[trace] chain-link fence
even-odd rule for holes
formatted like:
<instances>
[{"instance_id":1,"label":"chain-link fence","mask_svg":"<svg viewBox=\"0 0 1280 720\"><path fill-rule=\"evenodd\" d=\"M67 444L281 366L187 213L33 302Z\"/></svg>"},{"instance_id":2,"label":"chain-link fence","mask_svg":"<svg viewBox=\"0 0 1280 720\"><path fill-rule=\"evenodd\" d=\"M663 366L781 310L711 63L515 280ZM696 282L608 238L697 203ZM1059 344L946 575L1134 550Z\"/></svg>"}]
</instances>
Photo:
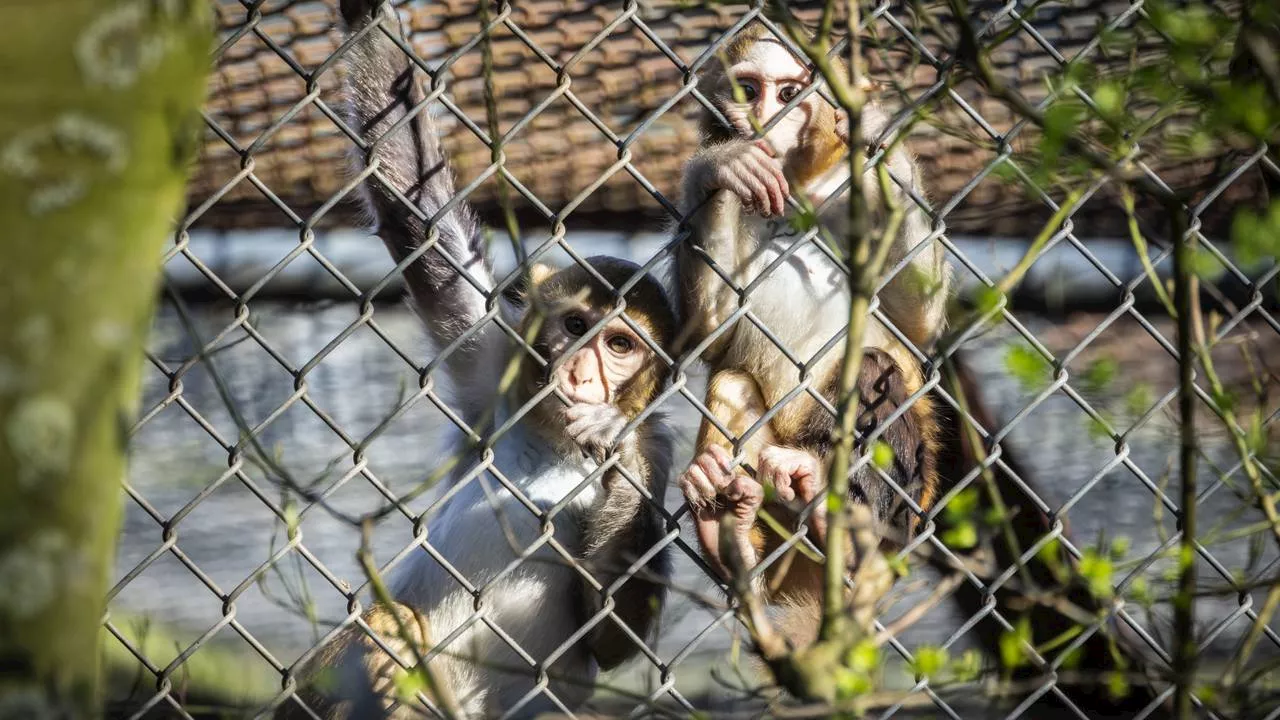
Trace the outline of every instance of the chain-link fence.
<instances>
[{"instance_id":1,"label":"chain-link fence","mask_svg":"<svg viewBox=\"0 0 1280 720\"><path fill-rule=\"evenodd\" d=\"M1239 23L1240 5L1202 6L1172 31L1168 7L1121 1L1060 3L878 3L861 9L869 72L919 163L929 197L906 196L927 215L965 293L942 342L914 352L926 382L915 394L956 418L944 442L966 438L973 456L945 467L937 502L922 508L896 486L921 522L912 541L888 554L899 581L879 605L873 634L834 664L846 709L887 717L1159 717L1169 714L1186 633L1175 623L1183 514L1178 326L1172 317L1173 227L1193 237L1204 328L1196 383L1200 521L1191 564L1200 576L1190 637L1200 659L1191 699L1202 716L1279 718L1275 491L1276 280L1280 266L1247 242L1247 222L1269 236L1265 208L1280 171L1268 145L1211 138L1186 105L1111 79L1144 73L1196 30ZM417 317L385 297L397 294L401 272L335 260L325 253L327 228L353 221L357 181L345 158L374 142L343 120L342 29L335 3L218 2L222 33L201 166L166 265L195 278L206 302L172 290L155 328L142 415L135 426L126 523L107 625L113 706L125 716L199 716L211 706L253 713L297 705L301 666L346 627L370 634L401 668L414 668L416 656L364 623L373 578L425 553L448 566L426 528L461 486L503 473L486 455L451 489L439 485L453 455L431 447L469 414L441 389L445 351L426 347ZM661 272L687 234L677 229L679 169L698 144L693 118L712 103L697 83L734 35L757 23L801 53L762 6L660 2L494 4L393 2L438 95L429 99L463 196L496 228L491 249L518 259L578 263L602 231L646 227L664 240L628 250L643 267ZM633 636L636 658L596 680L586 709L563 701L547 670L580 636L539 658L486 615L498 583L447 569L473 608L462 626L486 625L533 681L511 713L539 704L573 714L831 714L774 697L742 618L745 600L705 563L675 483L648 501L665 523L659 548L675 557L656 640ZM705 369L693 358L674 357L657 402L677 435L676 473L687 465L704 415ZM217 245L192 242L208 228L287 226L297 239L243 283L226 282ZM274 282L300 265L318 268L346 301L294 308L271 296ZM581 558L544 535L517 543L508 574L542 549L591 584ZM428 716L441 708L411 679L390 690ZM762 564L825 551L801 533ZM563 521L558 509L527 504L528 520L541 528ZM1017 286L1052 257L1066 269L1050 281ZM1056 111L1065 98L1096 113L1095 124ZM587 617L579 633L620 619L609 609ZM450 652L448 636L421 647L426 660ZM870 443L853 458L856 469L877 464ZM1228 60L1213 51L1201 62L1226 76ZM956 381L947 361L963 359L969 381ZM820 242L818 225L798 234L797 244ZM803 6L798 15L813 22L821 8Z\"/></svg>"}]
</instances>

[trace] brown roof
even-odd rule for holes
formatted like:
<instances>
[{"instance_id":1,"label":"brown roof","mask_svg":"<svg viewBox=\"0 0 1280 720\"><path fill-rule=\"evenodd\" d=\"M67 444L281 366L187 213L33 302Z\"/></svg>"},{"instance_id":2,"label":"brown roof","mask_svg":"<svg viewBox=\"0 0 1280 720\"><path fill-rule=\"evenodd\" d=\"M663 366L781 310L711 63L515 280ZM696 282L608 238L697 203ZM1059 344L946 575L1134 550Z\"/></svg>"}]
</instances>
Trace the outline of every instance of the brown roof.
<instances>
[{"instance_id":1,"label":"brown roof","mask_svg":"<svg viewBox=\"0 0 1280 720\"><path fill-rule=\"evenodd\" d=\"M341 66L324 64L340 39L334 2L270 0L253 12L236 0L216 0L224 43L206 112L218 131L210 129L190 196L193 207L219 196L195 226L292 225L309 216L347 183L343 158L351 144L329 117L341 108ZM749 6L656 0L636 4L636 13L619 23L567 70L569 94L552 98L506 145L506 166L544 205L557 212L619 161L619 147L579 106L623 140L682 88L685 73L647 35L656 36L687 66L746 11ZM934 204L941 205L968 189L946 220L952 232L999 235L1032 233L1049 214L1043 202L990 175L967 187L997 156L999 145L962 106L961 99L996 133L1013 127L1011 112L964 79L948 90L938 87L939 69L918 60L917 47L941 48L937 36L896 2L872 25L884 51L870 53L869 70L877 79L899 78L912 98L928 97L923 106L933 122L917 124L909 144L921 160ZM533 47L504 24L492 33L498 125L504 133L556 92L558 74L538 54L562 66L627 9L626 2L533 0L514 4L509 19ZM668 216L637 176L674 202L681 164L696 145L698 103L687 94L630 142L631 170L619 168L574 211L572 223L599 224L648 222L659 223ZM432 67L474 37L480 26L474 0L398 4L412 29L411 43ZM1131 4L1117 0L1077 0L1069 6L1048 4L1028 16L1028 24L1067 58L1087 45L1101 24L1119 17ZM990 56L999 74L1034 100L1044 96L1045 74L1058 66L1030 31L1016 27ZM478 127L487 128L479 46L457 57L448 78L449 96ZM448 121L446 143L462 186L489 166L491 152L467 127ZM1076 221L1081 236L1119 232L1112 201L1099 199ZM1152 165L1171 183L1202 175L1207 167L1153 156ZM470 197L485 215L493 217L498 185L490 178ZM321 222L350 221L355 204L345 200L329 210ZM1250 190L1240 182L1218 205ZM1028 129L1013 142L1015 149L1032 137ZM916 46L895 25L901 24L922 44ZM985 16L1001 3L984 2ZM517 195L521 211L531 207ZM1012 25L1006 15L998 28Z\"/></svg>"}]
</instances>

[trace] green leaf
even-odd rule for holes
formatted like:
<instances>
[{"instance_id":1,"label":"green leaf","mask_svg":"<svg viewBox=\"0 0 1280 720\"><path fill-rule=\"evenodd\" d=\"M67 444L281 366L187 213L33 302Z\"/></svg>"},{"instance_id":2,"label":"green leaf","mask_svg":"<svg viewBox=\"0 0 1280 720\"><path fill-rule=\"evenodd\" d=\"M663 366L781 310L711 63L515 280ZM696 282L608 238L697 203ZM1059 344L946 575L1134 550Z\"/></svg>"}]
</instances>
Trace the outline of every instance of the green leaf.
<instances>
[{"instance_id":1,"label":"green leaf","mask_svg":"<svg viewBox=\"0 0 1280 720\"><path fill-rule=\"evenodd\" d=\"M947 502L944 512L949 519L960 520L971 517L978 508L980 503L979 490L971 485L958 493Z\"/></svg>"},{"instance_id":2,"label":"green leaf","mask_svg":"<svg viewBox=\"0 0 1280 720\"><path fill-rule=\"evenodd\" d=\"M1093 418L1086 418L1088 426L1087 430L1090 437L1097 440L1104 441L1113 439L1112 432L1109 428L1107 422ZM1104 411L1099 414L1107 421L1114 425L1113 418L1106 412Z\"/></svg>"},{"instance_id":3,"label":"green leaf","mask_svg":"<svg viewBox=\"0 0 1280 720\"><path fill-rule=\"evenodd\" d=\"M1104 118L1115 120L1123 117L1126 99L1125 90L1118 82L1108 81L1098 86L1091 95L1099 112Z\"/></svg>"},{"instance_id":4,"label":"green leaf","mask_svg":"<svg viewBox=\"0 0 1280 720\"><path fill-rule=\"evenodd\" d=\"M763 483L763 499L766 504L774 503L777 499L777 491L772 483Z\"/></svg>"},{"instance_id":5,"label":"green leaf","mask_svg":"<svg viewBox=\"0 0 1280 720\"><path fill-rule=\"evenodd\" d=\"M1025 391L1034 392L1042 389L1051 375L1052 367L1048 361L1038 352L1027 344L1014 344L1007 350L1004 358L1006 370L1019 381Z\"/></svg>"},{"instance_id":6,"label":"green leaf","mask_svg":"<svg viewBox=\"0 0 1280 720\"><path fill-rule=\"evenodd\" d=\"M870 639L864 639L848 652L845 663L848 668L856 672L869 673L879 667L880 659L879 649Z\"/></svg>"},{"instance_id":7,"label":"green leaf","mask_svg":"<svg viewBox=\"0 0 1280 720\"><path fill-rule=\"evenodd\" d=\"M965 682L976 680L981 672L982 662L982 656L976 649L970 648L963 653L951 666L951 671L955 679L960 682Z\"/></svg>"},{"instance_id":8,"label":"green leaf","mask_svg":"<svg viewBox=\"0 0 1280 720\"><path fill-rule=\"evenodd\" d=\"M1093 64L1078 58L1070 62L1065 68L1062 78L1062 83L1061 90L1068 91L1076 87L1089 82L1094 77L1096 68Z\"/></svg>"},{"instance_id":9,"label":"green leaf","mask_svg":"<svg viewBox=\"0 0 1280 720\"><path fill-rule=\"evenodd\" d=\"M916 651L913 666L914 671L918 676L925 677L937 675L948 662L949 654L945 648L934 646L923 646Z\"/></svg>"},{"instance_id":10,"label":"green leaf","mask_svg":"<svg viewBox=\"0 0 1280 720\"><path fill-rule=\"evenodd\" d=\"M1125 396L1125 406L1128 414L1134 417L1139 417L1148 411L1153 404L1152 391L1150 386L1144 383L1136 383Z\"/></svg>"},{"instance_id":11,"label":"green leaf","mask_svg":"<svg viewBox=\"0 0 1280 720\"><path fill-rule=\"evenodd\" d=\"M394 678L394 687L397 695L402 701L411 702L418 692L427 690L428 686L425 675L419 668L412 668L397 673Z\"/></svg>"},{"instance_id":12,"label":"green leaf","mask_svg":"<svg viewBox=\"0 0 1280 720\"><path fill-rule=\"evenodd\" d=\"M867 694L873 690L873 685L869 675L852 671L844 668L837 668L835 671L837 675L836 690L838 699L847 700Z\"/></svg>"},{"instance_id":13,"label":"green leaf","mask_svg":"<svg viewBox=\"0 0 1280 720\"><path fill-rule=\"evenodd\" d=\"M1082 379L1086 389L1095 393L1101 393L1105 391L1118 374L1119 364L1113 357L1103 357L1095 360L1085 369Z\"/></svg>"},{"instance_id":14,"label":"green leaf","mask_svg":"<svg viewBox=\"0 0 1280 720\"><path fill-rule=\"evenodd\" d=\"M1110 558L1100 555L1096 550L1088 549L1083 555L1078 566L1079 573L1086 580L1089 591L1096 597L1103 598L1108 598L1114 593L1113 578L1114 568Z\"/></svg>"},{"instance_id":15,"label":"green leaf","mask_svg":"<svg viewBox=\"0 0 1280 720\"><path fill-rule=\"evenodd\" d=\"M1040 146L1042 158L1042 166L1046 171L1056 168L1062 150L1066 145L1067 139L1073 134L1081 119L1081 109L1075 100L1064 99L1054 103L1044 114L1044 126Z\"/></svg>"},{"instance_id":16,"label":"green leaf","mask_svg":"<svg viewBox=\"0 0 1280 720\"><path fill-rule=\"evenodd\" d=\"M1235 394L1225 389L1221 392L1212 392L1211 396L1216 404L1221 408L1227 411L1232 411L1236 408L1237 402Z\"/></svg>"},{"instance_id":17,"label":"green leaf","mask_svg":"<svg viewBox=\"0 0 1280 720\"><path fill-rule=\"evenodd\" d=\"M941 534L941 539L945 545L953 549L962 550L975 547L978 542L978 535L976 527L972 522L965 521L947 530Z\"/></svg>"},{"instance_id":18,"label":"green leaf","mask_svg":"<svg viewBox=\"0 0 1280 720\"><path fill-rule=\"evenodd\" d=\"M1203 280L1210 282L1215 281L1227 270L1212 253L1202 248L1197 248L1191 258L1190 271Z\"/></svg>"},{"instance_id":19,"label":"green leaf","mask_svg":"<svg viewBox=\"0 0 1280 720\"><path fill-rule=\"evenodd\" d=\"M1130 599L1142 606L1149 607L1154 601L1148 582L1144 577L1138 576L1129 585L1127 593Z\"/></svg>"},{"instance_id":20,"label":"green leaf","mask_svg":"<svg viewBox=\"0 0 1280 720\"><path fill-rule=\"evenodd\" d=\"M1029 618L1024 616L1018 622L1013 629L1002 633L999 640L999 647L1002 666L1011 670L1016 668L1026 663L1027 659L1024 654L1023 643L1030 643L1031 635Z\"/></svg>"},{"instance_id":21,"label":"green leaf","mask_svg":"<svg viewBox=\"0 0 1280 720\"><path fill-rule=\"evenodd\" d=\"M878 439L873 445L871 455L871 462L878 468L882 470L887 470L891 468L895 458L895 454L893 448L887 443Z\"/></svg>"},{"instance_id":22,"label":"green leaf","mask_svg":"<svg viewBox=\"0 0 1280 720\"><path fill-rule=\"evenodd\" d=\"M1012 163L1006 162L998 162L992 169L989 175L1005 183L1013 185L1018 185L1023 182L1023 178Z\"/></svg>"},{"instance_id":23,"label":"green leaf","mask_svg":"<svg viewBox=\"0 0 1280 720\"><path fill-rule=\"evenodd\" d=\"M788 217L788 223L792 231L797 234L801 234L815 227L817 223L817 216L811 207L802 207L800 211L792 214Z\"/></svg>"},{"instance_id":24,"label":"green leaf","mask_svg":"<svg viewBox=\"0 0 1280 720\"><path fill-rule=\"evenodd\" d=\"M1112 540L1110 548L1111 557L1118 560L1124 558L1130 550L1132 545L1131 540L1125 536L1119 536Z\"/></svg>"},{"instance_id":25,"label":"green leaf","mask_svg":"<svg viewBox=\"0 0 1280 720\"><path fill-rule=\"evenodd\" d=\"M994 527L1002 524L1008 518L1009 514L1006 508L993 506L986 509L982 515L982 523L987 526Z\"/></svg>"},{"instance_id":26,"label":"green leaf","mask_svg":"<svg viewBox=\"0 0 1280 720\"><path fill-rule=\"evenodd\" d=\"M1056 577L1061 575L1063 570L1062 551L1062 547L1060 542L1056 537L1043 545L1036 553L1036 558L1050 570Z\"/></svg>"},{"instance_id":27,"label":"green leaf","mask_svg":"<svg viewBox=\"0 0 1280 720\"><path fill-rule=\"evenodd\" d=\"M1233 217L1231 233L1233 249L1241 264L1251 268L1280 256L1280 200L1274 200L1265 213L1256 213L1248 209L1239 210Z\"/></svg>"},{"instance_id":28,"label":"green leaf","mask_svg":"<svg viewBox=\"0 0 1280 720\"><path fill-rule=\"evenodd\" d=\"M975 311L979 316L986 317L996 312L1005 302L1004 294L997 287L982 287L975 291Z\"/></svg>"},{"instance_id":29,"label":"green leaf","mask_svg":"<svg viewBox=\"0 0 1280 720\"><path fill-rule=\"evenodd\" d=\"M843 510L843 501L839 496L828 493L826 498L825 505L827 511L832 514L842 512Z\"/></svg>"},{"instance_id":30,"label":"green leaf","mask_svg":"<svg viewBox=\"0 0 1280 720\"><path fill-rule=\"evenodd\" d=\"M1124 673L1118 672L1108 672L1106 678L1106 685L1109 696L1114 700L1118 700L1128 696L1130 689L1130 685Z\"/></svg>"}]
</instances>

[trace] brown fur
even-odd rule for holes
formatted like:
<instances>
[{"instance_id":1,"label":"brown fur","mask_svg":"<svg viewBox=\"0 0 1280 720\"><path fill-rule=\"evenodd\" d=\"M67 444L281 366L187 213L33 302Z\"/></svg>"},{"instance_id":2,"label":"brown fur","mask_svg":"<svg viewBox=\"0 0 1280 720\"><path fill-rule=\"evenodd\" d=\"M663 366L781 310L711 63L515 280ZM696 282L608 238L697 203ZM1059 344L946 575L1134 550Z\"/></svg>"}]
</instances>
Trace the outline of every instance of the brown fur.
<instances>
[{"instance_id":1,"label":"brown fur","mask_svg":"<svg viewBox=\"0 0 1280 720\"><path fill-rule=\"evenodd\" d=\"M495 280L479 222L466 201L460 203L431 112L417 112L427 100L423 74L400 47L405 34L391 5L371 0L342 0L340 7L349 42L343 57L347 95L346 122L363 134L369 144L350 159L369 213L394 261L405 264L404 277L416 309L441 354L457 417L474 430L452 443L458 459L481 455L467 435L486 435L495 416L495 390L506 385L513 358L522 366L511 395L526 399L545 386L546 371L508 338L504 328L525 329L536 346L538 336L529 316ZM520 423L542 437L529 440L565 457L579 467L579 456L567 457L570 450L593 455L614 449L618 456L599 480L602 491L591 505L556 514L556 523L577 523L576 558L595 578L566 578L537 562L525 567L556 583L530 600L545 601L547 623L513 612L504 633L539 644L568 641L571 633L610 603L613 615L580 639L601 666L616 665L637 652L635 637L648 642L660 612L670 571L669 548L659 546L663 537L662 515L645 497L662 497L673 459L669 429L659 414L649 415L626 438L609 437L618 414L633 418L662 391L662 375L651 350L642 351L647 367L630 354L625 373L601 373L602 382L631 377L627 388L606 388L603 407L588 407L587 424L572 431L565 422L545 422L554 402L538 404ZM607 258L589 258L591 270L534 268L528 303L553 313L545 319L565 329L555 307L573 299L596 318L615 306L616 298L604 285L625 286L626 315L668 354L675 320L661 286L634 264ZM396 673L361 630L346 628L307 667L338 671L341 694L327 694L354 717L380 717L387 680L380 668ZM445 590L443 599L431 597L442 577L433 573L431 558L420 555L406 559L391 584L401 605L392 610L371 609L366 620L384 638L399 616L412 621L412 644L428 643L428 618L442 638L456 630L448 604L467 599L461 587ZM489 668L451 654L431 660L441 677L441 693L460 694L460 704L490 713L537 681L535 677ZM437 513L428 520L432 534L476 538L474 563L499 570L511 548L500 546L489 526ZM590 658L578 648L559 656L584 675L591 670ZM515 492L487 497L495 513L520 504ZM648 557L638 576L621 581L641 553ZM562 334L555 336L557 354L570 345ZM489 592L517 592L518 586L505 583ZM553 465L552 484L565 485L557 472ZM459 467L450 478L459 480L467 470ZM549 681L567 691L569 683ZM414 658L396 649L406 663ZM584 698L563 700L571 706Z\"/></svg>"},{"instance_id":2,"label":"brown fur","mask_svg":"<svg viewBox=\"0 0 1280 720\"><path fill-rule=\"evenodd\" d=\"M937 423L931 399L926 395L916 399L904 414L882 429L878 437L894 450L893 466L887 469L917 505L928 510L936 496L938 483L936 460L938 450ZM918 373L905 372L886 352L868 347L858 376L859 408L856 429L863 438L879 428L921 387ZM741 438L768 408L753 377L739 370L724 370L715 374L708 383L706 407L735 437ZM746 441L742 448L747 466L757 467L759 453L766 444L807 449L820 458L830 457L836 418L815 404L815 409L800 426L779 423L777 414ZM877 518L900 529L909 538L919 526L919 519L875 470L867 466L851 479L850 496L873 509ZM788 562L775 563L767 573L774 597L791 596L791 604L804 604L804 597L817 598L822 588L822 567L798 553ZM787 540L761 520L753 527L752 542L763 558ZM713 442L731 450L733 444L708 421L703 421L696 441L699 449ZM781 503L767 503L763 509L785 525L796 522L796 513ZM837 377L832 379L825 396L834 403Z\"/></svg>"},{"instance_id":3,"label":"brown fur","mask_svg":"<svg viewBox=\"0 0 1280 720\"><path fill-rule=\"evenodd\" d=\"M803 187L830 170L847 156L847 147L836 134L837 110L829 102L819 102L809 116L801 143L785 160L784 171L796 185ZM704 76L703 84L711 88L711 100L723 103L732 100L732 86L724 70L743 59L758 41L777 42L763 25L754 24L742 30L724 49L723 62L713 64ZM709 109L704 108L700 115L699 124L704 144L712 144L738 138L736 132L719 121ZM837 72L843 75L845 66L839 57L833 57L832 62Z\"/></svg>"},{"instance_id":4,"label":"brown fur","mask_svg":"<svg viewBox=\"0 0 1280 720\"><path fill-rule=\"evenodd\" d=\"M544 325L568 302L598 308L612 308L616 303L616 297L583 267L575 263L557 271L539 263L531 270L529 298L532 309L523 318L520 329L522 336L528 337L531 323L538 317ZM626 316L642 329L659 347L670 347L675 338L676 317L665 290L652 276L646 274L624 294ZM654 356L618 393L615 405L629 417L634 417L644 410L662 384L663 364ZM607 256L595 256L586 259L587 263L614 288L620 288L631 280L637 269L630 263ZM526 353L521 369L522 402L529 399L544 384L545 371ZM536 350L540 343L535 339L533 344Z\"/></svg>"},{"instance_id":5,"label":"brown fur","mask_svg":"<svg viewBox=\"0 0 1280 720\"><path fill-rule=\"evenodd\" d=\"M391 685L395 677L405 670L362 627L353 623L344 628L300 669L295 672L295 676L307 679L297 692L297 696L315 714L334 720L344 720L364 717L375 708L382 714L393 710ZM363 616L363 620L382 642L412 667L416 660L414 651L400 633L392 609L376 603ZM425 654L431 647L430 634L425 615L397 602L393 608L418 651ZM278 707L274 715L277 720L297 720L313 717L291 697ZM346 678L338 675L343 664L338 660L349 653L357 653L366 672L358 678ZM423 692L434 705L439 700L432 692ZM431 661L427 667L437 666L439 661Z\"/></svg>"},{"instance_id":6,"label":"brown fur","mask_svg":"<svg viewBox=\"0 0 1280 720\"><path fill-rule=\"evenodd\" d=\"M885 424L923 384L922 371L912 354L890 337L885 347L867 347L857 381L859 392L857 429L861 437L873 432L895 452L892 466L884 469L920 508L929 509L937 494L937 412L927 396L918 398L893 423ZM763 380L734 365L742 360L724 356L732 331L721 334L704 353L712 369L705 406L730 435L740 439L782 394L777 388L761 387ZM832 452L835 418L821 405L803 393L792 398L739 447L748 468L758 467L758 455L766 444L806 450L825 462ZM837 111L828 102L822 100L795 108L808 113L797 144L782 161L792 194L805 190L848 158L849 147L837 132ZM770 601L784 606L787 636L803 646L816 630L815 609L823 584L822 567L797 552L774 563L766 574ZM702 342L731 312L714 295L722 280L699 270L704 260L689 253L680 261L699 271L681 269L682 303L691 331L691 344ZM877 521L910 538L920 521L874 467L867 465L851 478L850 496L871 508ZM747 58L755 43L771 41L767 30L759 24L746 28L724 48L723 62L710 65L703 80L709 98L722 109L734 102L727 69ZM702 114L703 152L714 153L719 145L745 140L733 128L725 127L709 109ZM919 311L928 321L913 324L915 317L890 317L907 325L908 336L921 345L941 326L941 312L926 311L922 296ZM809 367L827 400L834 404L837 395L840 363L836 360ZM723 193L713 193L698 213L718 213L720 227L737 227L740 204L722 201ZM787 540L758 519L750 532L751 542L763 558ZM697 438L698 451L714 443L732 451L731 442L706 419ZM785 527L796 525L795 509L772 501L763 508ZM894 287L896 306L916 313L916 290L903 294L900 281ZM873 181L863 185L873 212L880 206L878 188ZM737 257L749 257L755 248L740 245L751 240L735 235ZM867 132L879 132L888 116L873 112ZM914 172L910 156L899 152L893 157ZM710 240L723 244L729 242L718 235ZM928 231L913 227L916 238ZM837 70L844 68L837 57Z\"/></svg>"}]
</instances>

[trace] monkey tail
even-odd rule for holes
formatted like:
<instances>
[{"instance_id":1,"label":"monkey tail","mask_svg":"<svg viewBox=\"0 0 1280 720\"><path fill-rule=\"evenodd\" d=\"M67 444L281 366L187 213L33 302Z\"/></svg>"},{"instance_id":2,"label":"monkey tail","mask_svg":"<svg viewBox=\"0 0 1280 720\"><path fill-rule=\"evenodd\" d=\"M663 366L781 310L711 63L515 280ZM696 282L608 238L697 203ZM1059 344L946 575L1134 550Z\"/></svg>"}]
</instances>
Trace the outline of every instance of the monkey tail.
<instances>
[{"instance_id":1,"label":"monkey tail","mask_svg":"<svg viewBox=\"0 0 1280 720\"><path fill-rule=\"evenodd\" d=\"M456 198L454 181L420 82L422 76L402 33L397 14L386 0L342 0L340 7L349 38L342 55L348 94L346 120L368 144L352 158L353 170L364 175L362 196L395 263L408 263L402 271L415 305L438 347L445 348L465 334L467 339L447 359L450 374L460 387L492 386L488 378L476 378L477 373L493 371L492 361L501 355L499 329L489 322L494 282L475 214L462 198Z\"/></svg>"},{"instance_id":2,"label":"monkey tail","mask_svg":"<svg viewBox=\"0 0 1280 720\"><path fill-rule=\"evenodd\" d=\"M402 40L398 16L389 4L375 0L342 0L342 14L355 40L344 56L349 97L348 120L371 143L360 164L373 172L364 183L366 200L393 255L401 261L427 238L428 223L406 206L400 195L414 204L428 220L441 213L455 193L454 181L423 92L414 62L391 34ZM441 248L459 262L484 258L478 224L470 208L461 200L434 221ZM424 253L422 262L414 264L436 288L457 276L452 267L436 258L434 253Z\"/></svg>"}]
</instances>

